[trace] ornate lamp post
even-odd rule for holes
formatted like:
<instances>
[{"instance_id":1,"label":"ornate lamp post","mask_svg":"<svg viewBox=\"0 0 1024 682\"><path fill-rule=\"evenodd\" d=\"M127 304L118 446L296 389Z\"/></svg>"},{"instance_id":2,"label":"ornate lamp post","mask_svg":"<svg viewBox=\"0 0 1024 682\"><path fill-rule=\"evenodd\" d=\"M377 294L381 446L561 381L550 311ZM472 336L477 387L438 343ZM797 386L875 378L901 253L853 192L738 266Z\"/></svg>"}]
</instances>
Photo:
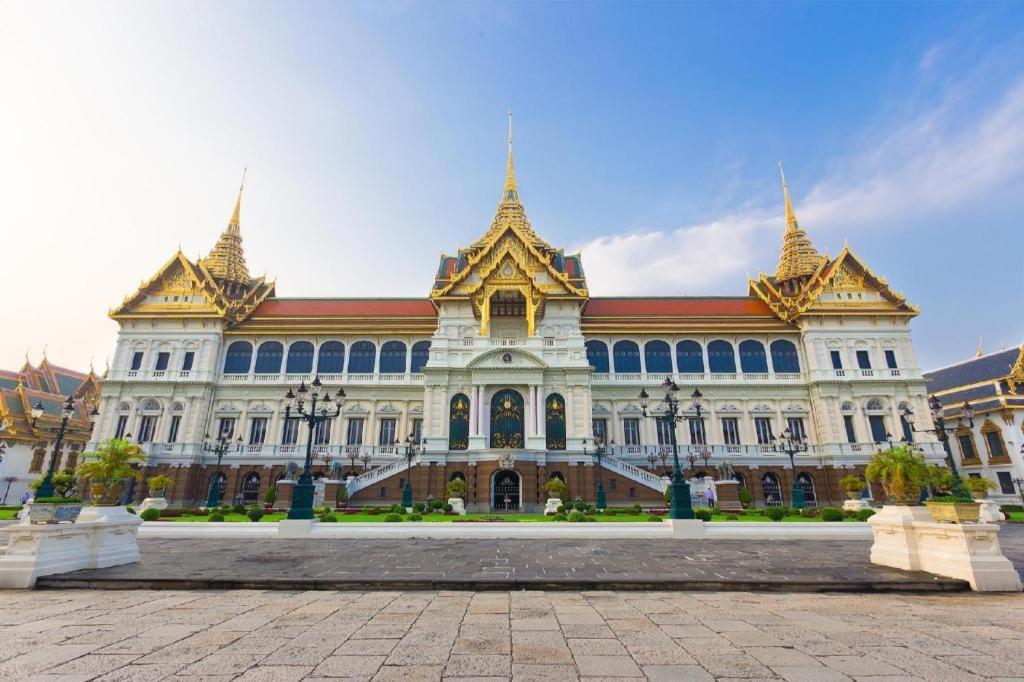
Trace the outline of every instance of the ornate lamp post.
<instances>
[{"instance_id":1,"label":"ornate lamp post","mask_svg":"<svg viewBox=\"0 0 1024 682\"><path fill-rule=\"evenodd\" d=\"M603 510L607 508L605 492L603 486L603 480L602 459L606 452L606 447L603 441L600 437L595 437L592 455L597 461L597 474L598 478L596 492L596 508ZM587 440L584 438L582 442L584 455L588 454L587 445Z\"/></svg>"},{"instance_id":2,"label":"ornate lamp post","mask_svg":"<svg viewBox=\"0 0 1024 682\"><path fill-rule=\"evenodd\" d=\"M359 459L363 465L364 471L368 471L371 459L371 456L368 452L364 451L359 455Z\"/></svg>"},{"instance_id":3,"label":"ornate lamp post","mask_svg":"<svg viewBox=\"0 0 1024 682\"><path fill-rule=\"evenodd\" d=\"M650 468L653 473L655 470L655 464L658 460L658 456L652 452L647 455L646 459L649 463Z\"/></svg>"},{"instance_id":4,"label":"ornate lamp post","mask_svg":"<svg viewBox=\"0 0 1024 682\"><path fill-rule=\"evenodd\" d=\"M688 417L680 414L679 403L676 395L680 389L668 376L662 386L666 391L664 400L665 406L664 415L648 415L649 396L643 388L639 395L643 415L665 423L670 433L673 458L673 471L671 485L671 501L670 518L675 519L694 519L689 486L684 479L680 467L676 434L676 425ZM694 408L700 416L700 402L703 395L696 389L692 395Z\"/></svg>"},{"instance_id":5,"label":"ornate lamp post","mask_svg":"<svg viewBox=\"0 0 1024 682\"><path fill-rule=\"evenodd\" d=\"M662 468L663 469L667 468L667 460L669 453L668 447L661 447L658 456L661 462Z\"/></svg>"},{"instance_id":6,"label":"ornate lamp post","mask_svg":"<svg viewBox=\"0 0 1024 682\"><path fill-rule=\"evenodd\" d=\"M689 462L691 474L691 478L695 477L697 472L695 466L696 462L699 458L699 457L694 446L691 446L688 450L686 457L686 460Z\"/></svg>"},{"instance_id":7,"label":"ornate lamp post","mask_svg":"<svg viewBox=\"0 0 1024 682\"><path fill-rule=\"evenodd\" d=\"M792 489L792 506L796 509L803 509L806 503L803 489L797 479L794 457L796 453L808 451L808 445L799 433L794 433L787 427L782 433L782 438L771 438L771 449L776 452L783 452L789 456L793 478Z\"/></svg>"},{"instance_id":8,"label":"ornate lamp post","mask_svg":"<svg viewBox=\"0 0 1024 682\"><path fill-rule=\"evenodd\" d=\"M711 452L707 446L700 446L698 453L704 464L705 474L710 476L709 461L711 457Z\"/></svg>"},{"instance_id":9,"label":"ornate lamp post","mask_svg":"<svg viewBox=\"0 0 1024 682\"><path fill-rule=\"evenodd\" d=\"M946 462L952 472L952 493L956 496L970 497L970 493L960 477L954 460L949 442L949 435L956 432L960 425L959 420L956 426L947 427L941 402L935 395L928 397L928 405L932 415L934 425L934 429L917 429L914 424L915 416L911 409L905 405L901 411L901 414L909 426L911 431L916 433L931 432L940 440L944 449ZM973 418L975 410L966 400L961 411L968 421L969 427L973 429L974 423Z\"/></svg>"},{"instance_id":10,"label":"ornate lamp post","mask_svg":"<svg viewBox=\"0 0 1024 682\"><path fill-rule=\"evenodd\" d=\"M55 428L42 428L36 426L38 419L43 415L45 408L40 400L31 408L32 424L33 428L57 434L46 475L37 490L35 496L41 498L52 497L54 493L53 476L55 472L57 458L62 446L63 440L69 428L69 423L75 411L74 397L69 395L61 408L61 418L60 425ZM94 406L88 415L90 425L94 423L99 413Z\"/></svg>"},{"instance_id":11,"label":"ornate lamp post","mask_svg":"<svg viewBox=\"0 0 1024 682\"><path fill-rule=\"evenodd\" d=\"M351 468L354 472L356 465L356 463L359 459L359 452L358 447L354 446L349 446L347 449L347 458L350 460Z\"/></svg>"},{"instance_id":12,"label":"ornate lamp post","mask_svg":"<svg viewBox=\"0 0 1024 682\"><path fill-rule=\"evenodd\" d=\"M402 506L407 509L411 509L413 505L413 490L411 484L411 465L413 458L422 453L423 447L411 432L405 440L405 450L404 454L407 461L407 474L405 483L402 493Z\"/></svg>"},{"instance_id":13,"label":"ornate lamp post","mask_svg":"<svg viewBox=\"0 0 1024 682\"><path fill-rule=\"evenodd\" d=\"M227 430L222 429L215 440L211 440L209 434L204 435L203 451L214 453L217 459L217 467L215 475L211 477L206 507L211 508L217 507L220 501L219 486L220 476L216 475L221 473L221 465L224 455L230 451L240 451L242 447L242 439L240 435L232 445L230 434Z\"/></svg>"},{"instance_id":14,"label":"ornate lamp post","mask_svg":"<svg viewBox=\"0 0 1024 682\"><path fill-rule=\"evenodd\" d=\"M345 401L345 392L340 387L333 401L334 410L329 409L330 395L321 396L322 385L317 375L308 390L303 381L293 394L290 388L284 397L290 402L285 409L285 417L290 419L293 409L292 401L294 401L294 411L307 425L308 429L305 460L303 470L294 488L291 504L287 519L292 520L309 520L313 518L313 507L314 487L311 474L313 434L318 424L329 421L340 415ZM306 405L307 394L310 402L308 409Z\"/></svg>"}]
</instances>

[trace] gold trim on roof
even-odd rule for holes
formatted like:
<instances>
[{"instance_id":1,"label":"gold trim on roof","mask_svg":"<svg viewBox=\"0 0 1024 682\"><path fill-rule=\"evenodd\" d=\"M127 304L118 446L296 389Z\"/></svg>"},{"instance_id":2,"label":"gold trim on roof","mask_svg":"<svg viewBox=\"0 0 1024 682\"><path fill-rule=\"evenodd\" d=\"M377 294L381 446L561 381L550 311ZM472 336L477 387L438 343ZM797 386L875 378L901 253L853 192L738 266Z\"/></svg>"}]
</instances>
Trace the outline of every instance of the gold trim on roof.
<instances>
[{"instance_id":1,"label":"gold trim on roof","mask_svg":"<svg viewBox=\"0 0 1024 682\"><path fill-rule=\"evenodd\" d=\"M814 272L821 258L807 234L800 227L796 217L781 161L779 166L785 203L786 217L786 229L779 261L774 279L781 284L797 278L808 276Z\"/></svg>"}]
</instances>

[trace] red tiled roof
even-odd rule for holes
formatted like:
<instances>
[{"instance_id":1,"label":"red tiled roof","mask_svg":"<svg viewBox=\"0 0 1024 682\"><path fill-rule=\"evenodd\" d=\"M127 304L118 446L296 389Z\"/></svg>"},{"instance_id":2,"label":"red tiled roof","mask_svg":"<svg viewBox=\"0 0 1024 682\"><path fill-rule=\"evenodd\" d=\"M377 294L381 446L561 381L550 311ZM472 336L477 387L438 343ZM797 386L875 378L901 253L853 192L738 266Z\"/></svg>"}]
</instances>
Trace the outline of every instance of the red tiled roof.
<instances>
[{"instance_id":1,"label":"red tiled roof","mask_svg":"<svg viewBox=\"0 0 1024 682\"><path fill-rule=\"evenodd\" d=\"M255 309L252 317L424 317L436 317L436 311L432 303L426 298L416 299L278 299L267 299Z\"/></svg>"},{"instance_id":2,"label":"red tiled roof","mask_svg":"<svg viewBox=\"0 0 1024 682\"><path fill-rule=\"evenodd\" d=\"M612 316L617 317L684 316L756 316L775 317L769 307L760 299L751 297L722 298L712 297L634 298L590 298L583 314L583 318Z\"/></svg>"}]
</instances>

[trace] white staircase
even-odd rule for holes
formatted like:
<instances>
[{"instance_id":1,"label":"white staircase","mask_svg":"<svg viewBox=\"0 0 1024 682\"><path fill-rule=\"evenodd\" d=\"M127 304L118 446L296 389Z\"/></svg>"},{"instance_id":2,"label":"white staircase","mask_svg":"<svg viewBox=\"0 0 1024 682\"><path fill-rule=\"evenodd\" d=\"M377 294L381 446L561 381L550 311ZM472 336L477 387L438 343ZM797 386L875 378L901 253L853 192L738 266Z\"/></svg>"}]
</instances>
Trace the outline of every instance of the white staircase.
<instances>
[{"instance_id":1,"label":"white staircase","mask_svg":"<svg viewBox=\"0 0 1024 682\"><path fill-rule=\"evenodd\" d=\"M395 461L388 464L371 470L358 476L347 479L346 484L347 492L349 499L357 492L362 489L384 480L401 472L406 469L407 465L405 458L400 458ZM412 462L412 466L418 465L418 458Z\"/></svg>"},{"instance_id":2,"label":"white staircase","mask_svg":"<svg viewBox=\"0 0 1024 682\"><path fill-rule=\"evenodd\" d=\"M662 493L668 488L668 480L641 468L628 463L609 455L604 455L601 459L603 467L611 471L615 472L640 484Z\"/></svg>"}]
</instances>

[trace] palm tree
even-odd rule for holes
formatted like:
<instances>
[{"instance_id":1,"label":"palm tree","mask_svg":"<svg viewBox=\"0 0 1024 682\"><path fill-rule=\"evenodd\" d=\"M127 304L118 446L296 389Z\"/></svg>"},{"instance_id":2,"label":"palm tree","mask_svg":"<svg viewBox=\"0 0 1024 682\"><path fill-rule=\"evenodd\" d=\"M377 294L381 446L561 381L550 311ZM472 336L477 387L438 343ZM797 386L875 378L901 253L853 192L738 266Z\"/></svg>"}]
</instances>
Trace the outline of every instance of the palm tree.
<instances>
[{"instance_id":1,"label":"palm tree","mask_svg":"<svg viewBox=\"0 0 1024 682\"><path fill-rule=\"evenodd\" d=\"M139 446L124 439L112 439L101 442L98 450L83 453L82 462L77 469L78 477L89 479L94 504L113 505L119 500L123 487L123 480L131 478L138 479L141 474L135 464L146 463L146 458Z\"/></svg>"},{"instance_id":2,"label":"palm tree","mask_svg":"<svg viewBox=\"0 0 1024 682\"><path fill-rule=\"evenodd\" d=\"M896 446L886 450L877 452L867 466L865 472L866 478L872 482L880 482L890 501L896 504L913 504L917 501L923 486L928 480L928 469L923 457L908 446Z\"/></svg>"}]
</instances>

